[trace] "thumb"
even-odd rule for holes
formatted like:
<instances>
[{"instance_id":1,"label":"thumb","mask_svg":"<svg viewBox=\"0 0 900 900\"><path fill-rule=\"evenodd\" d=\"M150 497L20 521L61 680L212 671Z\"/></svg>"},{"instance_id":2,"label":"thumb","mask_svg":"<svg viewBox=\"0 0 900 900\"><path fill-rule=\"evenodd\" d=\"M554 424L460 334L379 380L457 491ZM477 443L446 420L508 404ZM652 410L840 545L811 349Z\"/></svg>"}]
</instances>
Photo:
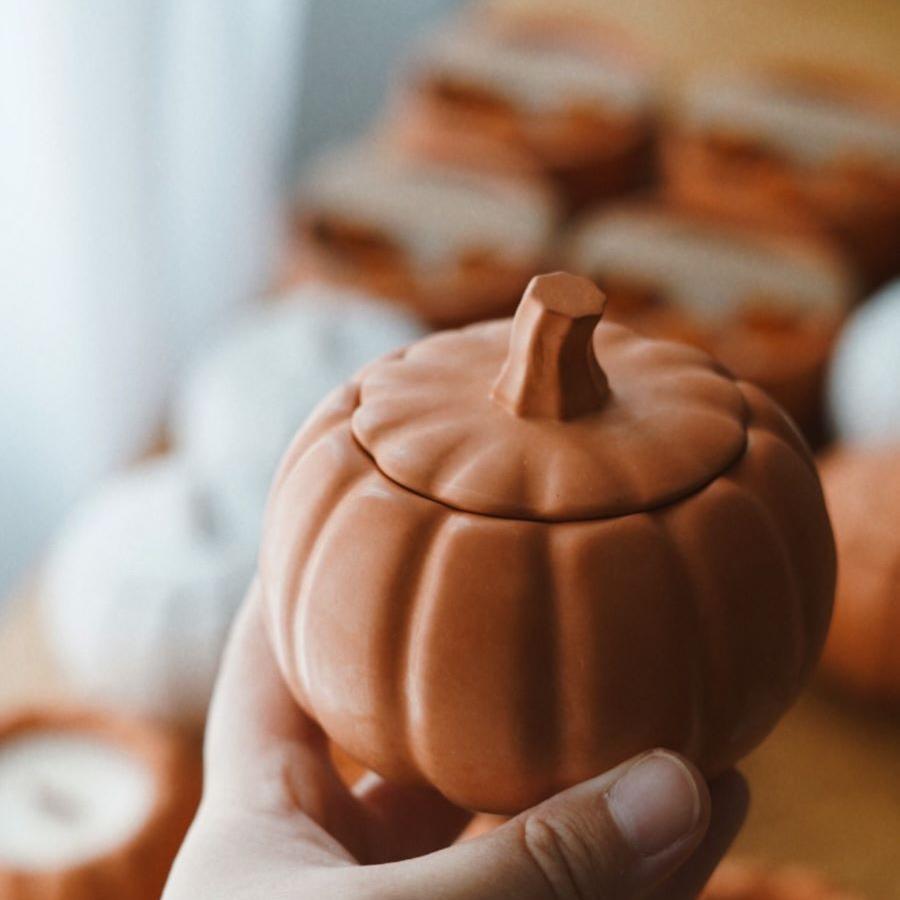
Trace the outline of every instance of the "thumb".
<instances>
[{"instance_id":1,"label":"thumb","mask_svg":"<svg viewBox=\"0 0 900 900\"><path fill-rule=\"evenodd\" d=\"M646 894L676 870L695 850L708 827L710 811L709 793L702 778L693 766L672 752L657 750L636 758L607 773L557 795L513 819L491 833L407 864L402 880L412 896L422 896L422 885L428 884L428 897L467 900L574 900L632 898ZM406 897L402 892L390 896Z\"/></svg>"}]
</instances>

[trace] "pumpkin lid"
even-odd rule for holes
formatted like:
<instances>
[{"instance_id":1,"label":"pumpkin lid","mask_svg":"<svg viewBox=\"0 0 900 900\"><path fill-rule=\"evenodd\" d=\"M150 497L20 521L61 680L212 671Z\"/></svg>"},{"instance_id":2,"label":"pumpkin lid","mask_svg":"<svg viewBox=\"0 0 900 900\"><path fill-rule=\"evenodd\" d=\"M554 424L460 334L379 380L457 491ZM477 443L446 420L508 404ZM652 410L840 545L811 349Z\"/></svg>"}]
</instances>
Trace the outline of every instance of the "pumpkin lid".
<instances>
[{"instance_id":1,"label":"pumpkin lid","mask_svg":"<svg viewBox=\"0 0 900 900\"><path fill-rule=\"evenodd\" d=\"M480 514L529 520L566 521L626 515L667 504L701 488L725 470L743 453L746 437L746 410L739 387L710 357L688 346L646 339L621 326L600 322L606 299L590 280L562 272L533 278L514 318L441 333L414 344L403 354L368 367L361 379L359 404L351 420L354 436L385 476L412 491L453 508Z\"/></svg>"}]
</instances>

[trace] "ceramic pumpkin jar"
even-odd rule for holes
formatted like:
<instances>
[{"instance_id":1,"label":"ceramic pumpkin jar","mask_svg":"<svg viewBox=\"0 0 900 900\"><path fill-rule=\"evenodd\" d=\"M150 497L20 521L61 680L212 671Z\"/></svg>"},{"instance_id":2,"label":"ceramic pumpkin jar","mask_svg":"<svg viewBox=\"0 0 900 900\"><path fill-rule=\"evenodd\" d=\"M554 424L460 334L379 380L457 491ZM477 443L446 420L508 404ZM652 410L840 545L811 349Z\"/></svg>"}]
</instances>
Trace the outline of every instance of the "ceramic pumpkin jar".
<instances>
[{"instance_id":1,"label":"ceramic pumpkin jar","mask_svg":"<svg viewBox=\"0 0 900 900\"><path fill-rule=\"evenodd\" d=\"M231 620L254 574L256 541L229 536L211 512L208 500L179 457L169 456L150 461L109 479L69 515L45 563L40 588L40 607L49 645L59 669L71 689L94 704L130 714L141 714L192 729L202 725Z\"/></svg>"},{"instance_id":2,"label":"ceramic pumpkin jar","mask_svg":"<svg viewBox=\"0 0 900 900\"><path fill-rule=\"evenodd\" d=\"M359 293L311 283L278 296L249 310L195 358L177 391L170 422L173 443L224 528L240 533L257 547L266 497L282 451L297 427L324 396L369 361L425 335L425 326L415 317Z\"/></svg>"},{"instance_id":3,"label":"ceramic pumpkin jar","mask_svg":"<svg viewBox=\"0 0 900 900\"><path fill-rule=\"evenodd\" d=\"M741 378L762 387L787 410L810 439L817 440L823 430L823 390L828 361L837 332L857 293L853 276L839 253L829 244L812 236L776 234L650 199L617 203L584 216L573 228L563 252L566 265L593 277L609 297L608 315L652 336L683 340L705 349Z\"/></svg>"},{"instance_id":4,"label":"ceramic pumpkin jar","mask_svg":"<svg viewBox=\"0 0 900 900\"><path fill-rule=\"evenodd\" d=\"M815 872L800 866L788 866L778 869L769 868L761 864L742 860L728 860L721 864L700 896L700 900L862 900L855 895L830 885L822 876Z\"/></svg>"},{"instance_id":5,"label":"ceramic pumpkin jar","mask_svg":"<svg viewBox=\"0 0 900 900\"><path fill-rule=\"evenodd\" d=\"M830 613L834 574L833 544L814 466L798 432L762 392L729 376L701 352L688 346L644 339L620 325L599 324L605 299L590 281L559 272L533 280L513 318L435 335L372 366L321 404L286 453L270 497L259 561L269 629L277 661L294 695L340 747L368 767L397 782L430 783L462 806L495 813L513 813L648 748L662 744L685 753L713 776L757 745L795 697L819 654Z\"/></svg>"},{"instance_id":6,"label":"ceramic pumpkin jar","mask_svg":"<svg viewBox=\"0 0 900 900\"><path fill-rule=\"evenodd\" d=\"M845 442L876 443L900 442L900 280L891 283L855 311L840 334L829 371L827 398L830 417L838 437Z\"/></svg>"},{"instance_id":7,"label":"ceramic pumpkin jar","mask_svg":"<svg viewBox=\"0 0 900 900\"><path fill-rule=\"evenodd\" d=\"M200 791L200 752L165 731L137 722L78 711L32 710L0 719L0 896L8 900L156 900L160 897L170 867L196 809Z\"/></svg>"},{"instance_id":8,"label":"ceramic pumpkin jar","mask_svg":"<svg viewBox=\"0 0 900 900\"><path fill-rule=\"evenodd\" d=\"M822 671L835 682L860 695L895 704L900 703L900 656L897 652L897 637L900 632L900 531L897 526L900 507L900 444L876 448L864 448L851 445L841 447L823 459L821 466L823 484L833 523L840 565L833 623L822 660Z\"/></svg>"},{"instance_id":9,"label":"ceramic pumpkin jar","mask_svg":"<svg viewBox=\"0 0 900 900\"><path fill-rule=\"evenodd\" d=\"M442 26L415 47L388 112L390 134L397 143L416 154L474 168L541 173L554 184L569 209L577 209L646 184L652 172L656 129L655 66L614 24L558 12L480 8Z\"/></svg>"},{"instance_id":10,"label":"ceramic pumpkin jar","mask_svg":"<svg viewBox=\"0 0 900 900\"><path fill-rule=\"evenodd\" d=\"M796 66L704 76L691 82L684 91L663 144L664 173L669 192L681 204L728 214L769 227L819 232L837 241L861 271L867 286L875 286L900 270L900 96L850 73Z\"/></svg>"},{"instance_id":11,"label":"ceramic pumpkin jar","mask_svg":"<svg viewBox=\"0 0 900 900\"><path fill-rule=\"evenodd\" d=\"M353 288L395 303L435 327L457 325L510 314L529 278L543 267L553 237L558 212L553 195L542 181L529 174L504 176L470 171L437 162L412 158L375 140L329 150L300 176L294 211L292 240L284 279L288 284L316 281Z\"/></svg>"}]
</instances>

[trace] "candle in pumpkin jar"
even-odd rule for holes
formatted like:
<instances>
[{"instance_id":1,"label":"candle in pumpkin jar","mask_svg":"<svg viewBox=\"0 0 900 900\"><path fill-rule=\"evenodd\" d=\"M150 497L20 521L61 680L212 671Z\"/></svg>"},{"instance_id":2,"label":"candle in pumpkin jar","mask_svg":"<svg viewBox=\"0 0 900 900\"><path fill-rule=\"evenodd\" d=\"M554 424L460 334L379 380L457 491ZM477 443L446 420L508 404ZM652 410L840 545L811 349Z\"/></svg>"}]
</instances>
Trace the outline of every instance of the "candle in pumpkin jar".
<instances>
[{"instance_id":1,"label":"candle in pumpkin jar","mask_svg":"<svg viewBox=\"0 0 900 900\"><path fill-rule=\"evenodd\" d=\"M98 735L78 731L40 730L12 736L0 745L0 864L21 869L55 869L99 856L128 841L141 830L150 815L156 793L153 775L138 758Z\"/></svg>"}]
</instances>

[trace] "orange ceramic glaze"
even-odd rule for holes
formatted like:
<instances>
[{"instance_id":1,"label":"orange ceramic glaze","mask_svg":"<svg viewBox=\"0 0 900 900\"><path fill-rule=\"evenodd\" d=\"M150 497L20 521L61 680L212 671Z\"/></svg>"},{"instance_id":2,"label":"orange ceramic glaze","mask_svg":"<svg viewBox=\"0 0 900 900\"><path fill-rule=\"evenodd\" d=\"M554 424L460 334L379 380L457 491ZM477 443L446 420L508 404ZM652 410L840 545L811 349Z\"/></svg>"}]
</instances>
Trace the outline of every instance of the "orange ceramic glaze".
<instances>
[{"instance_id":1,"label":"orange ceramic glaze","mask_svg":"<svg viewBox=\"0 0 900 900\"><path fill-rule=\"evenodd\" d=\"M200 799L200 749L168 732L149 725L84 712L35 710L6 717L0 724L0 784L6 798L19 802L22 828L35 828L28 815L36 809L56 835L45 849L51 862L10 860L0 845L0 898L10 900L158 900L173 861ZM95 752L119 755L147 779L147 798L142 812L120 838L82 857L56 859L63 839L76 829L102 828L104 816L84 800L85 784L72 792L59 783L59 766L39 763L17 777L14 791L10 786L11 749L19 742L44 740L85 742ZM0 808L0 817L11 815L10 810ZM113 795L102 801L119 802ZM20 837L32 839L24 830ZM41 751L32 748L32 758ZM21 852L20 840L13 844Z\"/></svg>"},{"instance_id":2,"label":"orange ceramic glaze","mask_svg":"<svg viewBox=\"0 0 900 900\"><path fill-rule=\"evenodd\" d=\"M468 166L507 171L529 171L546 176L557 186L569 209L576 209L645 184L652 173L655 134L654 67L614 25L570 14L482 9L457 23L450 23L422 44L396 97L389 119L391 136L402 146L420 155Z\"/></svg>"},{"instance_id":3,"label":"orange ceramic glaze","mask_svg":"<svg viewBox=\"0 0 900 900\"><path fill-rule=\"evenodd\" d=\"M781 869L769 869L759 864L742 861L727 860L716 871L699 900L860 900L856 896L830 885L817 873L798 866L785 867Z\"/></svg>"},{"instance_id":4,"label":"orange ceramic glaze","mask_svg":"<svg viewBox=\"0 0 900 900\"><path fill-rule=\"evenodd\" d=\"M840 564L833 626L822 660L823 671L835 682L862 696L895 704L900 703L900 654L897 650L897 637L900 633L900 532L897 525L900 506L900 445L876 449L847 446L830 454L822 463L822 477L828 505L833 522Z\"/></svg>"},{"instance_id":5,"label":"orange ceramic glaze","mask_svg":"<svg viewBox=\"0 0 900 900\"><path fill-rule=\"evenodd\" d=\"M365 369L356 381L330 395L298 434L283 461L270 497L260 560L270 634L279 666L298 701L348 754L391 780L431 784L462 806L494 813L513 813L645 750L662 744L686 754L711 776L728 768L763 738L794 699L818 657L830 614L834 577L833 543L815 469L800 435L773 403L756 388L734 380L703 353L688 346L643 339L622 326L599 323L605 299L589 280L561 273L534 278L514 318L436 335Z\"/></svg>"},{"instance_id":6,"label":"orange ceramic glaze","mask_svg":"<svg viewBox=\"0 0 900 900\"><path fill-rule=\"evenodd\" d=\"M867 287L874 287L900 270L900 98L844 73L796 67L700 81L686 93L679 115L663 143L664 172L670 195L685 206L718 212L767 227L819 234L836 240L856 263Z\"/></svg>"}]
</instances>

